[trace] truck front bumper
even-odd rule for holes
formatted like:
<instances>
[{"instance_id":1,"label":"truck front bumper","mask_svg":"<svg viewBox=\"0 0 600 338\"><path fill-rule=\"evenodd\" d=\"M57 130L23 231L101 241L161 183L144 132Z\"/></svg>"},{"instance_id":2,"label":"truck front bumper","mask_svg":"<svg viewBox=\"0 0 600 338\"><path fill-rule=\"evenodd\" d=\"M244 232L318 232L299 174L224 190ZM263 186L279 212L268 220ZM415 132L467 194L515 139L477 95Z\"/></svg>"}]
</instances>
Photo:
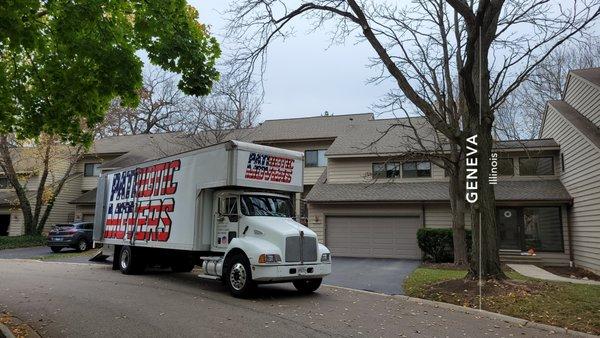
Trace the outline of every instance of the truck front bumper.
<instances>
[{"instance_id":1,"label":"truck front bumper","mask_svg":"<svg viewBox=\"0 0 600 338\"><path fill-rule=\"evenodd\" d=\"M331 272L331 263L315 263L313 264L285 265L252 265L252 280L259 282L280 282L291 281L301 279L321 278L330 274Z\"/></svg>"}]
</instances>

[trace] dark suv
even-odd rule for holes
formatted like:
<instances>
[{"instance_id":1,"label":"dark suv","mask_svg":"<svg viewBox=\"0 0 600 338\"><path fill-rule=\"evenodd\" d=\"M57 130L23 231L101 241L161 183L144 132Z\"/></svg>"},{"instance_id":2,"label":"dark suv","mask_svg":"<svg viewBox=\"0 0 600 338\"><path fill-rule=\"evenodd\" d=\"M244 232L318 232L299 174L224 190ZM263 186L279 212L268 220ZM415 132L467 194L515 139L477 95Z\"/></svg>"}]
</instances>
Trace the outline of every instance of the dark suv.
<instances>
[{"instance_id":1,"label":"dark suv","mask_svg":"<svg viewBox=\"0 0 600 338\"><path fill-rule=\"evenodd\" d=\"M47 245L50 247L53 252L58 252L65 247L70 247L75 249L78 251L85 251L89 249L92 243L93 223L87 222L75 222L77 223L56 224L50 232L49 232Z\"/></svg>"}]
</instances>

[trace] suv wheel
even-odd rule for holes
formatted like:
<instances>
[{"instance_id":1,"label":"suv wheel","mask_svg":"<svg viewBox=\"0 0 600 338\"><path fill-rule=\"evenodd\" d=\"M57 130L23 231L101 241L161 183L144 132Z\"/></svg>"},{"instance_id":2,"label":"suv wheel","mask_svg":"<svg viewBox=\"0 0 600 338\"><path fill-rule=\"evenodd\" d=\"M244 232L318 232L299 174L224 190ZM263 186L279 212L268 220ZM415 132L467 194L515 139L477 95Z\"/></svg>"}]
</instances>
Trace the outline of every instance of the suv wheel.
<instances>
[{"instance_id":1,"label":"suv wheel","mask_svg":"<svg viewBox=\"0 0 600 338\"><path fill-rule=\"evenodd\" d=\"M50 247L52 251L52 252L57 253L59 253L62 249L62 247L59 247L53 246L51 247Z\"/></svg>"},{"instance_id":2,"label":"suv wheel","mask_svg":"<svg viewBox=\"0 0 600 338\"><path fill-rule=\"evenodd\" d=\"M88 244L86 240L84 239L80 239L77 244L76 250L80 252L87 251L88 249Z\"/></svg>"},{"instance_id":3,"label":"suv wheel","mask_svg":"<svg viewBox=\"0 0 600 338\"><path fill-rule=\"evenodd\" d=\"M247 297L253 293L256 287L255 283L252 279L252 275L250 265L248 259L243 254L234 254L234 256L230 258L224 276L224 280L228 287L231 294L235 297L243 298Z\"/></svg>"}]
</instances>

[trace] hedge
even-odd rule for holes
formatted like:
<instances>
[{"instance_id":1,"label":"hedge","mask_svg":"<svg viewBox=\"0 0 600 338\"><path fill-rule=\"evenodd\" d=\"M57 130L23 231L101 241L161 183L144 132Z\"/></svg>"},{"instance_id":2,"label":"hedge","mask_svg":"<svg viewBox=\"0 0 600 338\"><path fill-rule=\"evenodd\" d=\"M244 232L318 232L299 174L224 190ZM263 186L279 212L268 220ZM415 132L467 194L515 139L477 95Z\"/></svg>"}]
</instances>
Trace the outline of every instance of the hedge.
<instances>
[{"instance_id":1,"label":"hedge","mask_svg":"<svg viewBox=\"0 0 600 338\"><path fill-rule=\"evenodd\" d=\"M42 235L25 235L21 236L0 236L0 250L14 248L41 246L46 245L47 237Z\"/></svg>"},{"instance_id":2,"label":"hedge","mask_svg":"<svg viewBox=\"0 0 600 338\"><path fill-rule=\"evenodd\" d=\"M424 260L438 263L453 262L454 258L453 253L453 231L449 228L422 228L418 230L417 235L418 244L424 255ZM470 253L471 245L471 230L466 230L466 234L467 252Z\"/></svg>"}]
</instances>

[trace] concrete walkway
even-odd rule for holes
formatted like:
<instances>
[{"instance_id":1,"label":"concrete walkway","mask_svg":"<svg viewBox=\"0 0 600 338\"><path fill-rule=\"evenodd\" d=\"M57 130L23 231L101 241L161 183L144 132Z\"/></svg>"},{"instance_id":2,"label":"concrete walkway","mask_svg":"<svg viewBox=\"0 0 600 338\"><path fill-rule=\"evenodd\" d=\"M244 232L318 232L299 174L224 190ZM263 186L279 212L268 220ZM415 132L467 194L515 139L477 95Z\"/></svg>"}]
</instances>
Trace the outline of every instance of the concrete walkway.
<instances>
[{"instance_id":1,"label":"concrete walkway","mask_svg":"<svg viewBox=\"0 0 600 338\"><path fill-rule=\"evenodd\" d=\"M556 275L534 265L526 264L507 264L510 268L523 275L528 277L540 279L545 280L563 282L567 282L579 284L600 285L599 281L577 279L560 276Z\"/></svg>"}]
</instances>

